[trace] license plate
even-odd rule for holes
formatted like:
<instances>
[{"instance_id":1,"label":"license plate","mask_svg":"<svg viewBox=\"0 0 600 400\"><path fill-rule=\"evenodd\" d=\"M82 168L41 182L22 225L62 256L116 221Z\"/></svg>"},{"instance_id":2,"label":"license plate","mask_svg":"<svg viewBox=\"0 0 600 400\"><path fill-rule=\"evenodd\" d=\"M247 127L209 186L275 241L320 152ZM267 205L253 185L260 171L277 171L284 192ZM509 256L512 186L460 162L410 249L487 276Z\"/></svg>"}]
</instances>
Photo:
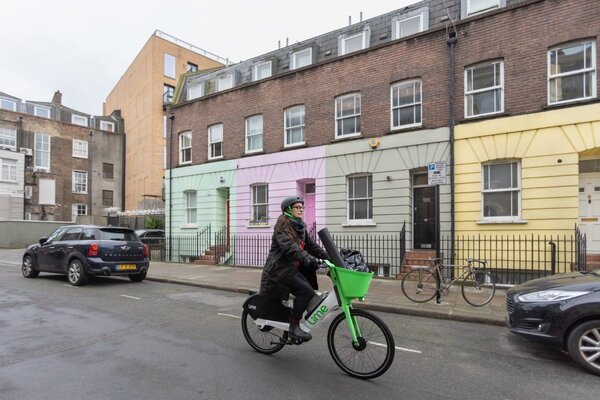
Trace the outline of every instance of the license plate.
<instances>
[{"instance_id":1,"label":"license plate","mask_svg":"<svg viewBox=\"0 0 600 400\"><path fill-rule=\"evenodd\" d=\"M137 269L136 265L129 264L125 264L123 265L117 265L116 268L117 271L130 270L135 270Z\"/></svg>"}]
</instances>

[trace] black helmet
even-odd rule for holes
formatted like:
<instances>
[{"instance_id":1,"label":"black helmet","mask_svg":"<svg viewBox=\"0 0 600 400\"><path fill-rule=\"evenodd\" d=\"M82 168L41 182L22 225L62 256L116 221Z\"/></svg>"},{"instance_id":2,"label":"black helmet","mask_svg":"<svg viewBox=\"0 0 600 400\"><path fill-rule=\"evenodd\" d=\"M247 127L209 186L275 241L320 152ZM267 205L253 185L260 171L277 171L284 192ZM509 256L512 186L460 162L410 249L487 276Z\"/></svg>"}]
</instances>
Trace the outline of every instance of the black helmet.
<instances>
[{"instance_id":1,"label":"black helmet","mask_svg":"<svg viewBox=\"0 0 600 400\"><path fill-rule=\"evenodd\" d=\"M281 208L282 212L285 212L287 208L292 206L293 204L298 203L302 203L304 206L304 201L302 197L296 196L292 196L294 197L288 197L284 199L281 203Z\"/></svg>"}]
</instances>

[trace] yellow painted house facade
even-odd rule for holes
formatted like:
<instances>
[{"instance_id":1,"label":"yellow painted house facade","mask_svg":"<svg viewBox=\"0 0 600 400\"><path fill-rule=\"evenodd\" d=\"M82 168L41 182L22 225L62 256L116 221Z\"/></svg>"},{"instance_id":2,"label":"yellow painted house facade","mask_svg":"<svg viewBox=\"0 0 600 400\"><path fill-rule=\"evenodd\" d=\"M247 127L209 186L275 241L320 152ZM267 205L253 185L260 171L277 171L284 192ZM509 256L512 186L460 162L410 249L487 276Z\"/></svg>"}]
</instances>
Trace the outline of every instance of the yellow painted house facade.
<instances>
[{"instance_id":1,"label":"yellow painted house facade","mask_svg":"<svg viewBox=\"0 0 600 400\"><path fill-rule=\"evenodd\" d=\"M501 250L493 241L486 243L479 256L495 259L498 268L522 263L524 238L538 238L538 242L552 240L560 246L559 238L572 237L576 226L587 235L587 253L600 253L600 103L569 107L510 117L504 117L457 125L455 131L455 213L457 245L456 254L461 259L461 242L463 254L469 244L460 241L461 237L476 240L488 237L506 237ZM507 251L500 261L497 254L499 250ZM539 259L548 258L549 254L539 254Z\"/></svg>"}]
</instances>

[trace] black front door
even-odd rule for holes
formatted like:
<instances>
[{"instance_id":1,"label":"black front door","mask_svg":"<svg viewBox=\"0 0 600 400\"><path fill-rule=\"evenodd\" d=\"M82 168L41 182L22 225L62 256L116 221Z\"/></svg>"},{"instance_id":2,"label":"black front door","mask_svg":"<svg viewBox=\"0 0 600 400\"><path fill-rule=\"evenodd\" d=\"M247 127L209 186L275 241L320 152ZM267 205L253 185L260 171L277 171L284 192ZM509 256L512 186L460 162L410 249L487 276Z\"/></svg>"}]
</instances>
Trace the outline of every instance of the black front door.
<instances>
[{"instance_id":1,"label":"black front door","mask_svg":"<svg viewBox=\"0 0 600 400\"><path fill-rule=\"evenodd\" d=\"M436 228L437 224L436 217L436 195L435 186L430 186L426 187L414 187L414 249L436 249Z\"/></svg>"}]
</instances>

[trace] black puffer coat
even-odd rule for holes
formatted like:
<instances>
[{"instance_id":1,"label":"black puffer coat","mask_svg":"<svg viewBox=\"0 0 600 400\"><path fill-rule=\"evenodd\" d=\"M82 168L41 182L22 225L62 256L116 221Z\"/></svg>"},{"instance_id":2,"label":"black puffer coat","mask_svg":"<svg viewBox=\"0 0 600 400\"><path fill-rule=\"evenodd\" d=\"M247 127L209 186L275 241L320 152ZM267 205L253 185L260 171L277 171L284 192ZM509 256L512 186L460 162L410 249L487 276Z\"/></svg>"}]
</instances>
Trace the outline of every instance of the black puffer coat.
<instances>
[{"instance_id":1,"label":"black puffer coat","mask_svg":"<svg viewBox=\"0 0 600 400\"><path fill-rule=\"evenodd\" d=\"M305 241L303 250L301 241L297 241L287 233L285 229L277 229L278 224L273 234L271 247L262 273L260 291L261 293L284 300L288 300L291 288L290 281L294 274L300 272L305 276L313 288L317 290L316 273L316 258L325 259L329 258L326 252L316 243L312 239L306 231L306 227L304 224L304 235Z\"/></svg>"}]
</instances>

